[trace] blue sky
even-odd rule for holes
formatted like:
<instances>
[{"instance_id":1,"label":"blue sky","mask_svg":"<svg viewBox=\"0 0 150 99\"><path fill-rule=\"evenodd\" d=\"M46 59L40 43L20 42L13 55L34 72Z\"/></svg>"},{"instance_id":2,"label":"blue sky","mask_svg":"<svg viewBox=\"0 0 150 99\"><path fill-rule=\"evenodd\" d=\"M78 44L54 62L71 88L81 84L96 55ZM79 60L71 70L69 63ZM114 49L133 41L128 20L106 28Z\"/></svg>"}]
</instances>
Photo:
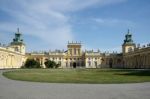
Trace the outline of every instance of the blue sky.
<instances>
[{"instance_id":1,"label":"blue sky","mask_svg":"<svg viewBox=\"0 0 150 99\"><path fill-rule=\"evenodd\" d=\"M121 46L124 40L124 36L127 32L127 29L129 29L133 35L133 39L135 43L139 43L144 44L150 42L150 27L149 29L150 23L150 0L0 0L0 42L7 44L11 41L18 27L19 27L23 35L24 41L27 47L27 51L35 51L61 49L67 49L66 45L68 41L81 41L83 44L83 49L92 49L96 50L99 49L102 51L121 51Z\"/></svg>"}]
</instances>

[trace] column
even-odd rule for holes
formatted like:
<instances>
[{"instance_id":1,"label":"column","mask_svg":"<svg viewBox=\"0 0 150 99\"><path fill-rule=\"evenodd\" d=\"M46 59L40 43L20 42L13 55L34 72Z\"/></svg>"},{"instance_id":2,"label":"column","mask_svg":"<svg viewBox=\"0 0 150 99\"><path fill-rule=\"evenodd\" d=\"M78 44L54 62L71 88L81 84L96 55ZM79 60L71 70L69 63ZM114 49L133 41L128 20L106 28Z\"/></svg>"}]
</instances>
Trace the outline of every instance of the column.
<instances>
[{"instance_id":1,"label":"column","mask_svg":"<svg viewBox=\"0 0 150 99\"><path fill-rule=\"evenodd\" d=\"M42 61L42 67L45 68L46 68L45 63L44 65L45 61L45 58L43 56Z\"/></svg>"}]
</instances>

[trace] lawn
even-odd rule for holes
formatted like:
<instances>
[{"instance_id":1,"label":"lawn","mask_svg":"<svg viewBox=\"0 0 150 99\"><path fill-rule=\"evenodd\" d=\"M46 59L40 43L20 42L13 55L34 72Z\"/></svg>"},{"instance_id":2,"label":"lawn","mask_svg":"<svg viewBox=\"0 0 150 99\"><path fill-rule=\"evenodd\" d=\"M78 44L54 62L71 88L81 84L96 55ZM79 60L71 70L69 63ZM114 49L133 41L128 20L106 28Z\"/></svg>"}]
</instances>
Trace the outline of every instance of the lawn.
<instances>
[{"instance_id":1,"label":"lawn","mask_svg":"<svg viewBox=\"0 0 150 99\"><path fill-rule=\"evenodd\" d=\"M3 74L4 76L10 79L17 80L26 81L41 82L58 83L83 83L98 84L102 84L107 83L105 84L116 83L133 83L146 82L150 82L150 70L139 70L121 69L17 69L19 70L15 70L4 72Z\"/></svg>"}]
</instances>

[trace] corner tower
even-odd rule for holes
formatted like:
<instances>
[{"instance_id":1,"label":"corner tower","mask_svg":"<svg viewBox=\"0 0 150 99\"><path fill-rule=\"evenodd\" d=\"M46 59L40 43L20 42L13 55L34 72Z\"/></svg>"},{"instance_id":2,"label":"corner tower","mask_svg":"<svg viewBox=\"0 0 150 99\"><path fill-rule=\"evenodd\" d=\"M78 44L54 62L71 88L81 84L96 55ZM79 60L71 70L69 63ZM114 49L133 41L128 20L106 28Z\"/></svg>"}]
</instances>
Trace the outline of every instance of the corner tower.
<instances>
[{"instance_id":1,"label":"corner tower","mask_svg":"<svg viewBox=\"0 0 150 99\"><path fill-rule=\"evenodd\" d=\"M15 32L15 37L11 43L10 45L13 49L14 47L14 51L20 52L20 53L25 55L25 45L23 41L23 39L21 39L22 34L20 32L18 27L16 34Z\"/></svg>"},{"instance_id":2,"label":"corner tower","mask_svg":"<svg viewBox=\"0 0 150 99\"><path fill-rule=\"evenodd\" d=\"M125 34L125 39L123 45L122 44L122 49L123 55L129 52L134 51L135 47L135 44L132 39L132 35L129 30L128 28L128 31L126 35Z\"/></svg>"}]
</instances>

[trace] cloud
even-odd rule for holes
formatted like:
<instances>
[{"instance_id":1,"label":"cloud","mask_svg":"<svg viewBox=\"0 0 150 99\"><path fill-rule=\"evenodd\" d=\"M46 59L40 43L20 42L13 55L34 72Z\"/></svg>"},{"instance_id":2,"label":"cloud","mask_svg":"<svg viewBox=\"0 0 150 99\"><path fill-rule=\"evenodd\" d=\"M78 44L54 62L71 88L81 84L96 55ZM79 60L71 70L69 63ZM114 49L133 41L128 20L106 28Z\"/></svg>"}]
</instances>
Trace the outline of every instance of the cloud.
<instances>
[{"instance_id":1,"label":"cloud","mask_svg":"<svg viewBox=\"0 0 150 99\"><path fill-rule=\"evenodd\" d=\"M121 19L105 18L91 18L91 22L92 21L100 25L107 26L111 26L111 27L123 25L129 27L131 27L135 26L135 23L129 20Z\"/></svg>"},{"instance_id":2,"label":"cloud","mask_svg":"<svg viewBox=\"0 0 150 99\"><path fill-rule=\"evenodd\" d=\"M104 6L107 5L122 2L127 0L12 0L1 0L0 3L0 10L8 14L10 19L12 20L11 22L7 21L1 22L0 25L0 30L2 31L11 32L18 27L20 27L22 32L27 35L30 35L35 36L43 40L43 41L48 43L53 48L63 48L68 40L72 41L73 40L75 39L74 36L72 29L72 25L69 22L69 20L72 20L68 14L71 12L74 12L85 9L94 5L100 6Z\"/></svg>"}]
</instances>

